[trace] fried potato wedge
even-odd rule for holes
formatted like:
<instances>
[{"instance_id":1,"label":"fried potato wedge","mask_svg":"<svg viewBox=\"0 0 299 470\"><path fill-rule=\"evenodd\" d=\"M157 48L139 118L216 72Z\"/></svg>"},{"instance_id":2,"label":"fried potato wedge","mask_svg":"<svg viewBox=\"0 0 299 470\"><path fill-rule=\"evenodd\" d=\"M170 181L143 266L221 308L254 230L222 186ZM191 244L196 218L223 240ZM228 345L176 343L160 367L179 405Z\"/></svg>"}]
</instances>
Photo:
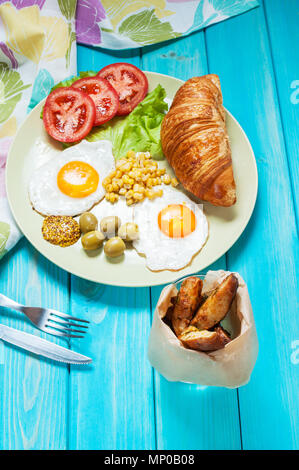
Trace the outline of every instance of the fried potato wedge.
<instances>
[{"instance_id":1,"label":"fried potato wedge","mask_svg":"<svg viewBox=\"0 0 299 470\"><path fill-rule=\"evenodd\" d=\"M236 293L238 286L238 278L233 274L231 274L225 278L221 284L217 288L204 302L199 308L191 322L191 325L194 326L200 330L207 330L213 327L225 317L229 310Z\"/></svg>"},{"instance_id":2,"label":"fried potato wedge","mask_svg":"<svg viewBox=\"0 0 299 470\"><path fill-rule=\"evenodd\" d=\"M203 281L198 278L193 276L186 279L182 282L180 290L174 308L172 315L172 325L175 332L178 337L189 325L201 301L201 293L203 285Z\"/></svg>"},{"instance_id":3,"label":"fried potato wedge","mask_svg":"<svg viewBox=\"0 0 299 470\"><path fill-rule=\"evenodd\" d=\"M183 344L187 348L205 352L218 350L223 348L226 344L230 342L231 340L227 332L221 327L216 327L214 331L202 330L198 330L195 326L190 326L178 337Z\"/></svg>"}]
</instances>

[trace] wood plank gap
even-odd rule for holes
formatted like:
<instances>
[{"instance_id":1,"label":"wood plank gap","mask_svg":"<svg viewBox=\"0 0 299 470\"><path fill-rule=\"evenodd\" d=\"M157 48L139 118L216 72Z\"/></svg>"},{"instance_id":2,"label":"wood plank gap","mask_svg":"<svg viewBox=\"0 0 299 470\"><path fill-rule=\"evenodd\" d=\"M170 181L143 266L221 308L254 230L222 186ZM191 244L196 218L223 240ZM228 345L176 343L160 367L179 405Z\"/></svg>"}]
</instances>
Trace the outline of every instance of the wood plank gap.
<instances>
[{"instance_id":1,"label":"wood plank gap","mask_svg":"<svg viewBox=\"0 0 299 470\"><path fill-rule=\"evenodd\" d=\"M71 368L69 363L67 366L68 373L67 388L67 397L66 404L67 408L66 413L66 449L69 450L70 448L70 429L71 425L70 421L71 417L70 409L71 403ZM71 275L72 274L68 273L68 314L71 314L71 308L70 310L71 302ZM71 350L71 345L69 340L69 347Z\"/></svg>"},{"instance_id":2,"label":"wood plank gap","mask_svg":"<svg viewBox=\"0 0 299 470\"><path fill-rule=\"evenodd\" d=\"M243 446L242 431L241 413L240 409L239 394L239 389L240 388L236 389L237 395L238 410L239 420L240 434L240 438L241 450L243 450Z\"/></svg>"},{"instance_id":3,"label":"wood plank gap","mask_svg":"<svg viewBox=\"0 0 299 470\"><path fill-rule=\"evenodd\" d=\"M158 442L157 433L157 416L156 405L157 407L156 398L156 386L155 371L153 367L152 368L152 374L153 394L153 400L154 420L154 431L155 447L156 451L157 449ZM153 321L153 313L152 300L152 287L150 287L149 290L150 303L151 321L151 325Z\"/></svg>"}]
</instances>

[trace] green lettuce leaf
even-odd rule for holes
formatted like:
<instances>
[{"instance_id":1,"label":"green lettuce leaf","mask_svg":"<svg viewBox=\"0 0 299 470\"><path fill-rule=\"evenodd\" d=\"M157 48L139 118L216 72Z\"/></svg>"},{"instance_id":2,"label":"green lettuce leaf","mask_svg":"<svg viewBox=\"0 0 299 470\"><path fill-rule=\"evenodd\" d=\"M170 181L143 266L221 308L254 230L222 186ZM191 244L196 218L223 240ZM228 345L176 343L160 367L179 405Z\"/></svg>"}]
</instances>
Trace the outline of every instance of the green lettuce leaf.
<instances>
[{"instance_id":1,"label":"green lettuce leaf","mask_svg":"<svg viewBox=\"0 0 299 470\"><path fill-rule=\"evenodd\" d=\"M89 141L108 140L112 141L113 150L113 154L116 160L122 157L130 150L143 152L149 151L153 157L158 160L164 158L161 146L160 135L161 124L168 106L164 100L166 96L165 89L159 84L153 91L149 93L143 101L126 117L117 117L110 121L106 124L93 129L85 139Z\"/></svg>"},{"instance_id":2,"label":"green lettuce leaf","mask_svg":"<svg viewBox=\"0 0 299 470\"><path fill-rule=\"evenodd\" d=\"M94 76L98 73L97 72L91 71L83 71L85 72L80 72L79 75L75 76L72 76L56 84L51 90L51 92L56 89L62 87L70 87L73 83L79 79L87 77Z\"/></svg>"}]
</instances>

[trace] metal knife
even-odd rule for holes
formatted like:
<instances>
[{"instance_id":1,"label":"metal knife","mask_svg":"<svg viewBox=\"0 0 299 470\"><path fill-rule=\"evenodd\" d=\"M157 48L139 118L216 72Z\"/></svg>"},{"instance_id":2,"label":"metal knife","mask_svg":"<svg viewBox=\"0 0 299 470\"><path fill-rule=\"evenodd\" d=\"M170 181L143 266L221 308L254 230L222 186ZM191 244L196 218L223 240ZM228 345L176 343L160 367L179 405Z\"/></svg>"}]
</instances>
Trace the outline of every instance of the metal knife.
<instances>
[{"instance_id":1,"label":"metal knife","mask_svg":"<svg viewBox=\"0 0 299 470\"><path fill-rule=\"evenodd\" d=\"M80 354L34 335L29 334L7 326L0 324L0 339L38 355L44 356L56 361L72 364L87 364L92 362L92 359L86 356Z\"/></svg>"}]
</instances>

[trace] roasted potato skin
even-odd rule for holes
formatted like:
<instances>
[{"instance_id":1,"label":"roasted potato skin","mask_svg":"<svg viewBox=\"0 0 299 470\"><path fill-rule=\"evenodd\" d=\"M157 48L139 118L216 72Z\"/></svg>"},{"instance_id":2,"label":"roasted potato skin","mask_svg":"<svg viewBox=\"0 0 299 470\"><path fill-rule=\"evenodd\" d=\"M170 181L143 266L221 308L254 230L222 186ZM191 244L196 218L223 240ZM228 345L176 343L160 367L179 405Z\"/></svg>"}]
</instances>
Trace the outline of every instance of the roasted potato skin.
<instances>
[{"instance_id":1,"label":"roasted potato skin","mask_svg":"<svg viewBox=\"0 0 299 470\"><path fill-rule=\"evenodd\" d=\"M193 276L186 279L182 282L181 286L172 314L172 325L175 332L178 337L189 325L192 319L194 314L200 303L201 299L201 293L203 285L203 281L199 278Z\"/></svg>"},{"instance_id":2,"label":"roasted potato skin","mask_svg":"<svg viewBox=\"0 0 299 470\"><path fill-rule=\"evenodd\" d=\"M207 330L213 328L217 324L225 317L229 310L236 293L238 286L238 279L234 274L230 274L204 302L199 308L191 322L191 325L194 326L200 330Z\"/></svg>"},{"instance_id":3,"label":"roasted potato skin","mask_svg":"<svg viewBox=\"0 0 299 470\"><path fill-rule=\"evenodd\" d=\"M180 341L182 342L185 347L199 351L205 352L209 352L221 349L228 343L231 341L231 340L227 332L221 327L216 327L214 331L200 330L193 326L189 326L179 337Z\"/></svg>"}]
</instances>

